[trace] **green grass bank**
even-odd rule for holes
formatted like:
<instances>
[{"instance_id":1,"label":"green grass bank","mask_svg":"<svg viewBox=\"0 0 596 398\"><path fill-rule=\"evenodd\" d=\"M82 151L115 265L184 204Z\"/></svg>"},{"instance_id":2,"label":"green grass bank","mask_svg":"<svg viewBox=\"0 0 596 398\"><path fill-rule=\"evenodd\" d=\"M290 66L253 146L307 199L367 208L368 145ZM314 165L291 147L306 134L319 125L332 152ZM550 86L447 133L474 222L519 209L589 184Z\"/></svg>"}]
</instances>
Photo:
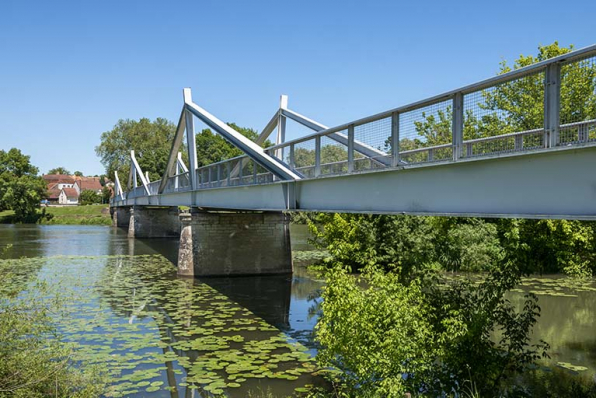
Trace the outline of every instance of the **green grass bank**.
<instances>
[{"instance_id":1,"label":"green grass bank","mask_svg":"<svg viewBox=\"0 0 596 398\"><path fill-rule=\"evenodd\" d=\"M41 208L53 217L49 220L45 219L41 219L39 223L42 224L80 225L111 225L111 219L108 205L86 205L82 206L75 206L53 207ZM0 223L13 223L14 211L4 211L0 213Z\"/></svg>"}]
</instances>

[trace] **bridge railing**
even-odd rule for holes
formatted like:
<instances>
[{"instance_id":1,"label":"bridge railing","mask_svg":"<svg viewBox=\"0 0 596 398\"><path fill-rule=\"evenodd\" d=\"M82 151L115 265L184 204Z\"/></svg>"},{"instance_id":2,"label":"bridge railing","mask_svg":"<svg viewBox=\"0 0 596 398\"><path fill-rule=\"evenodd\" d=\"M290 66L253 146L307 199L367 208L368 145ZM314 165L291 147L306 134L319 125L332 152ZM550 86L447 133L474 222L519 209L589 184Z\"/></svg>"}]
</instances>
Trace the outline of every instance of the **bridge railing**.
<instances>
[{"instance_id":1,"label":"bridge railing","mask_svg":"<svg viewBox=\"0 0 596 398\"><path fill-rule=\"evenodd\" d=\"M559 146L580 145L596 141L596 45L534 64L431 98L312 134L268 148L269 154L275 154L282 148L285 154L280 159L302 174L306 178L342 174L386 167L434 162L450 162L462 159L547 149ZM374 149L379 156L365 155L355 150L354 141ZM347 137L344 143L329 138L336 132Z\"/></svg>"},{"instance_id":2,"label":"bridge railing","mask_svg":"<svg viewBox=\"0 0 596 398\"><path fill-rule=\"evenodd\" d=\"M164 193L168 193L183 192L191 190L190 172L181 173L176 175L169 178L164 189Z\"/></svg>"},{"instance_id":3,"label":"bridge railing","mask_svg":"<svg viewBox=\"0 0 596 398\"><path fill-rule=\"evenodd\" d=\"M199 189L204 189L234 186L262 184L274 181L273 173L268 171L249 157L244 155L201 167L196 170ZM164 192L176 192L169 186L173 186L173 181L175 177L171 177ZM189 190L190 183L183 185L182 190Z\"/></svg>"}]
</instances>

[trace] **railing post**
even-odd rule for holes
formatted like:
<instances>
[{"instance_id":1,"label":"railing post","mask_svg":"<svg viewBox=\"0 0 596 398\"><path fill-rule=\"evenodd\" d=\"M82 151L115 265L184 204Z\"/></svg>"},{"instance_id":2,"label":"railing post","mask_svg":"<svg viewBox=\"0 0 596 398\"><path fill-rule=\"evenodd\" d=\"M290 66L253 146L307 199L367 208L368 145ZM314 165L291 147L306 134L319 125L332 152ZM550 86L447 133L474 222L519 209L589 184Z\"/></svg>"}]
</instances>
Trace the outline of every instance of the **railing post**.
<instances>
[{"instance_id":1,"label":"railing post","mask_svg":"<svg viewBox=\"0 0 596 398\"><path fill-rule=\"evenodd\" d=\"M227 186L230 186L231 184L231 164L229 160L226 164L227 172Z\"/></svg>"},{"instance_id":2,"label":"railing post","mask_svg":"<svg viewBox=\"0 0 596 398\"><path fill-rule=\"evenodd\" d=\"M453 160L456 161L462 156L463 136L464 115L463 96L461 92L455 94L453 101L452 133L453 156Z\"/></svg>"},{"instance_id":3,"label":"railing post","mask_svg":"<svg viewBox=\"0 0 596 398\"><path fill-rule=\"evenodd\" d=\"M514 141L514 149L515 151L519 151L523 149L523 136L521 135L516 135Z\"/></svg>"},{"instance_id":4,"label":"railing post","mask_svg":"<svg viewBox=\"0 0 596 398\"><path fill-rule=\"evenodd\" d=\"M320 176L321 172L321 136L317 135L315 139L315 165L314 176L316 177Z\"/></svg>"},{"instance_id":5,"label":"railing post","mask_svg":"<svg viewBox=\"0 0 596 398\"><path fill-rule=\"evenodd\" d=\"M352 173L354 170L354 126L353 124L348 127L348 173Z\"/></svg>"},{"instance_id":6,"label":"railing post","mask_svg":"<svg viewBox=\"0 0 596 398\"><path fill-rule=\"evenodd\" d=\"M217 178L218 182L217 186L220 187L221 187L222 183L221 183L222 165L220 162L217 167Z\"/></svg>"},{"instance_id":7,"label":"railing post","mask_svg":"<svg viewBox=\"0 0 596 398\"><path fill-rule=\"evenodd\" d=\"M291 170L295 170L295 160L294 158L295 144L291 143L293 144L290 144L289 163L289 166Z\"/></svg>"},{"instance_id":8,"label":"railing post","mask_svg":"<svg viewBox=\"0 0 596 398\"><path fill-rule=\"evenodd\" d=\"M544 118L545 140L545 146L550 147L556 147L559 142L560 108L560 64L556 63L548 64L545 72L544 93Z\"/></svg>"},{"instance_id":9,"label":"railing post","mask_svg":"<svg viewBox=\"0 0 596 398\"><path fill-rule=\"evenodd\" d=\"M579 126L578 124L578 141L581 142L587 142L589 139L589 134L588 125L584 124L580 124Z\"/></svg>"},{"instance_id":10,"label":"railing post","mask_svg":"<svg viewBox=\"0 0 596 398\"><path fill-rule=\"evenodd\" d=\"M256 161L255 163L253 159L252 165L253 167L253 184L257 184L257 166Z\"/></svg>"},{"instance_id":11,"label":"railing post","mask_svg":"<svg viewBox=\"0 0 596 398\"><path fill-rule=\"evenodd\" d=\"M400 161L399 156L399 140L400 142L399 133L399 112L394 112L391 116L391 166L394 167L398 166Z\"/></svg>"}]
</instances>

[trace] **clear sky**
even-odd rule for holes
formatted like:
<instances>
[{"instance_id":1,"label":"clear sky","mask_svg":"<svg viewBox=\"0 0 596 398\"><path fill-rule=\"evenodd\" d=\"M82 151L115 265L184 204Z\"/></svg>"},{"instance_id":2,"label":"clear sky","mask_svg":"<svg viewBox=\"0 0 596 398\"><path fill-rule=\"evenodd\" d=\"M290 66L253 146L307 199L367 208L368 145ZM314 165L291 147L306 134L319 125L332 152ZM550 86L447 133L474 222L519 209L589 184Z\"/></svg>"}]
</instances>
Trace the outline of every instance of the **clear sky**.
<instances>
[{"instance_id":1,"label":"clear sky","mask_svg":"<svg viewBox=\"0 0 596 398\"><path fill-rule=\"evenodd\" d=\"M176 121L182 105L182 87L192 87L194 101L224 121L261 130L279 104L279 94L288 94L290 108L331 126L405 104L495 75L501 59L512 61L521 54L535 54L538 44L549 44L556 40L562 45L574 44L577 49L596 43L596 1L383 1L227 1L223 0L167 1L104 0L42 1L0 0L0 149L20 148L43 173L58 165L90 175L104 172L94 151L101 133L112 128L120 118L163 117Z\"/></svg>"}]
</instances>

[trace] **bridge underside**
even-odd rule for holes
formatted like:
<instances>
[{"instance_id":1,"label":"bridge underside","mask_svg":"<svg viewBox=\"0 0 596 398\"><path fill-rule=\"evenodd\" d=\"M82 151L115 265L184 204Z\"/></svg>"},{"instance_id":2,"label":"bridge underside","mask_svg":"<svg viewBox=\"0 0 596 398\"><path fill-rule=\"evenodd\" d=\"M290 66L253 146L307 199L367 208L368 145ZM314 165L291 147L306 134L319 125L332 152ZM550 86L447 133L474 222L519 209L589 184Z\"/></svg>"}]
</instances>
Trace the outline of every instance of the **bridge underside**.
<instances>
[{"instance_id":1,"label":"bridge underside","mask_svg":"<svg viewBox=\"0 0 596 398\"><path fill-rule=\"evenodd\" d=\"M564 147L520 155L511 155L410 166L341 176L333 176L239 187L223 187L142 197L114 202L113 206L151 205L166 206L184 206L217 209L280 211L306 211L468 216L585 219L596 220L596 146Z\"/></svg>"}]
</instances>

